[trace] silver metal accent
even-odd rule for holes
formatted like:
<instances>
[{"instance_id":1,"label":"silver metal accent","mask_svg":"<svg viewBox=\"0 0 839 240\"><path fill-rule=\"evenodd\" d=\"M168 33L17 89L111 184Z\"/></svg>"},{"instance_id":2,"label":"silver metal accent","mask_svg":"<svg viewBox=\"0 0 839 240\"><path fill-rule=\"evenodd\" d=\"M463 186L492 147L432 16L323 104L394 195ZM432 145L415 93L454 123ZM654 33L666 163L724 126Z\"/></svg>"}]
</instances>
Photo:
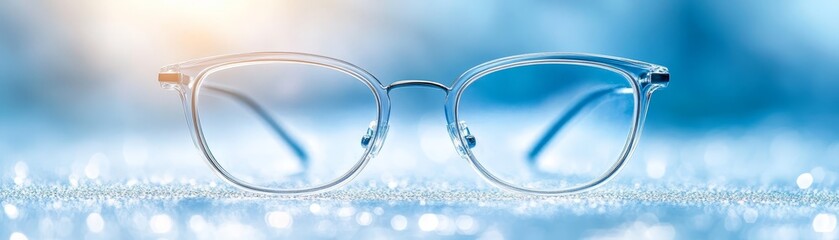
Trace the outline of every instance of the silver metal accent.
<instances>
[{"instance_id":1,"label":"silver metal accent","mask_svg":"<svg viewBox=\"0 0 839 240\"><path fill-rule=\"evenodd\" d=\"M450 88L443 84L427 80L402 80L389 84L385 89L389 92L394 89L405 87L413 86L424 87L435 88L440 89L446 92L450 91Z\"/></svg>"}]
</instances>

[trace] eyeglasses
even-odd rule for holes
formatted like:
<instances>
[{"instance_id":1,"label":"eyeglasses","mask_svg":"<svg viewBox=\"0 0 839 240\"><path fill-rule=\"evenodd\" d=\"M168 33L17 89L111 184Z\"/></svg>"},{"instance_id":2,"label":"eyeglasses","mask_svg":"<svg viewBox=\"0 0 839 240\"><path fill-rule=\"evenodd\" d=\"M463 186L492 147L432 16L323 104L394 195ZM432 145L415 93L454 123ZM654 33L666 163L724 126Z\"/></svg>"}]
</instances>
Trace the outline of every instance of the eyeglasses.
<instances>
[{"instance_id":1,"label":"eyeglasses","mask_svg":"<svg viewBox=\"0 0 839 240\"><path fill-rule=\"evenodd\" d=\"M444 110L448 133L457 152L492 185L514 192L541 195L560 195L588 190L607 182L624 166L637 144L652 92L669 84L669 71L662 66L609 56L569 53L540 53L520 55L493 60L474 67L461 75L451 87L427 80L402 80L385 85L363 69L338 59L303 53L265 52L203 58L163 67L159 74L159 81L164 89L176 90L180 95L194 142L214 171L227 182L249 191L281 195L313 194L337 188L353 179L380 150L388 132L391 102L390 93L397 89L408 87L424 87L442 90L446 95ZM423 139L423 148L436 149L440 141Z\"/></svg>"}]
</instances>

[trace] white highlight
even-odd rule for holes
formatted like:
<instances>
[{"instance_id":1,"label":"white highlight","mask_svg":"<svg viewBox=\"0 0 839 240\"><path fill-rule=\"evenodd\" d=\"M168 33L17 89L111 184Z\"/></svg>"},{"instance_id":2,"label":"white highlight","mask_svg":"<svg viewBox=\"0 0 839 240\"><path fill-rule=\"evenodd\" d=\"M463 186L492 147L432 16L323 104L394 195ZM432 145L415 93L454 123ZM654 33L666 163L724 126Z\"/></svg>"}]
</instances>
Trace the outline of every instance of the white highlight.
<instances>
[{"instance_id":1,"label":"white highlight","mask_svg":"<svg viewBox=\"0 0 839 240\"><path fill-rule=\"evenodd\" d=\"M439 224L439 220L437 216L434 214L427 213L422 215L421 216L418 221L418 225L421 230L424 231L432 231L436 230Z\"/></svg>"},{"instance_id":2,"label":"white highlight","mask_svg":"<svg viewBox=\"0 0 839 240\"><path fill-rule=\"evenodd\" d=\"M812 184L814 179L811 173L804 173L800 175L796 178L796 183L800 189L809 189Z\"/></svg>"},{"instance_id":3,"label":"white highlight","mask_svg":"<svg viewBox=\"0 0 839 240\"><path fill-rule=\"evenodd\" d=\"M293 222L293 217L289 213L282 211L273 211L275 212L270 212L266 214L265 218L268 225L274 228L284 229L290 227Z\"/></svg>"},{"instance_id":4,"label":"white highlight","mask_svg":"<svg viewBox=\"0 0 839 240\"><path fill-rule=\"evenodd\" d=\"M28 238L23 234L19 232L14 232L10 235L9 239L12 240L28 240Z\"/></svg>"},{"instance_id":5,"label":"white highlight","mask_svg":"<svg viewBox=\"0 0 839 240\"><path fill-rule=\"evenodd\" d=\"M104 220L100 214L98 213L90 213L86 219L86 223L88 228L90 232L96 233L100 233L104 230L105 224Z\"/></svg>"},{"instance_id":6,"label":"white highlight","mask_svg":"<svg viewBox=\"0 0 839 240\"><path fill-rule=\"evenodd\" d=\"M19 214L19 211L17 207L13 205L9 204L5 204L3 207L4 211L8 218L13 220L18 218Z\"/></svg>"},{"instance_id":7,"label":"white highlight","mask_svg":"<svg viewBox=\"0 0 839 240\"><path fill-rule=\"evenodd\" d=\"M812 225L814 231L820 233L830 233L834 231L836 226L837 220L835 215L831 214L824 213L820 213L815 216L813 220Z\"/></svg>"},{"instance_id":8,"label":"white highlight","mask_svg":"<svg viewBox=\"0 0 839 240\"><path fill-rule=\"evenodd\" d=\"M171 218L167 215L165 214L159 214L151 217L149 221L149 225L152 231L152 232L161 234L164 233L168 233L172 228L173 222Z\"/></svg>"},{"instance_id":9,"label":"white highlight","mask_svg":"<svg viewBox=\"0 0 839 240\"><path fill-rule=\"evenodd\" d=\"M320 213L322 209L320 205L316 203L314 203L309 206L309 208L310 212L314 214L318 214Z\"/></svg>"},{"instance_id":10,"label":"white highlight","mask_svg":"<svg viewBox=\"0 0 839 240\"><path fill-rule=\"evenodd\" d=\"M408 224L407 219L407 218L401 215L395 215L391 220L391 226L394 230L399 231L405 230L406 229Z\"/></svg>"},{"instance_id":11,"label":"white highlight","mask_svg":"<svg viewBox=\"0 0 839 240\"><path fill-rule=\"evenodd\" d=\"M371 224L373 219L372 214L368 212L360 212L356 218L357 223L362 226L367 226Z\"/></svg>"}]
</instances>

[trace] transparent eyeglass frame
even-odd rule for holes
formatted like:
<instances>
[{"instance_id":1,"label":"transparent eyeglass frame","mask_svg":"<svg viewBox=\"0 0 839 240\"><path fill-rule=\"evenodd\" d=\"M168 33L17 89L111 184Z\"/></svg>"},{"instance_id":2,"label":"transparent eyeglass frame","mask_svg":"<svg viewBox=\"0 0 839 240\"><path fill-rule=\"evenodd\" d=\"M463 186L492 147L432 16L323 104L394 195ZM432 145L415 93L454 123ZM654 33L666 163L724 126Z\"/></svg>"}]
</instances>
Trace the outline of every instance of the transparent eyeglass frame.
<instances>
[{"instance_id":1,"label":"transparent eyeglass frame","mask_svg":"<svg viewBox=\"0 0 839 240\"><path fill-rule=\"evenodd\" d=\"M188 61L163 67L159 73L158 80L163 88L177 91L181 99L194 143L203 154L211 168L224 180L237 187L252 192L276 195L301 195L321 193L340 187L352 180L380 150L386 138L391 107L389 93L395 89L405 87L428 87L442 90L447 94L444 109L450 137L457 152L485 179L494 186L516 193L552 196L577 193L593 189L613 178L627 162L638 142L652 94L656 90L667 86L669 82L669 72L665 67L633 60L609 56L577 53L561 53L555 52L524 54L497 59L473 67L456 79L451 87L436 82L424 80L403 80L384 85L370 73L352 64L333 58L304 53L284 52L258 52L210 57ZM633 95L634 105L631 127L624 146L615 163L604 173L593 180L570 188L545 190L525 188L507 182L494 175L479 162L470 149L476 145L476 137L471 134L465 122L458 117L458 109L461 96L472 83L489 74L505 69L538 64L563 64L594 67L614 72L626 78L632 89L618 89L621 93ZM305 152L277 125L270 118L266 111L245 96L223 89L202 86L207 77L215 72L236 67L266 63L292 63L312 65L336 70L352 76L367 86L374 96L377 106L377 117L361 140L364 151L361 158L345 173L333 180L317 186L301 189L275 189L254 185L233 176L216 160L206 141L198 111L199 93L203 90L224 93L242 102L260 115L297 154L301 159L305 159ZM575 112L571 110L556 123L543 136L529 154L532 159L540 150L541 146L553 137L556 133ZM596 100L599 95L590 95L571 109L579 109Z\"/></svg>"}]
</instances>

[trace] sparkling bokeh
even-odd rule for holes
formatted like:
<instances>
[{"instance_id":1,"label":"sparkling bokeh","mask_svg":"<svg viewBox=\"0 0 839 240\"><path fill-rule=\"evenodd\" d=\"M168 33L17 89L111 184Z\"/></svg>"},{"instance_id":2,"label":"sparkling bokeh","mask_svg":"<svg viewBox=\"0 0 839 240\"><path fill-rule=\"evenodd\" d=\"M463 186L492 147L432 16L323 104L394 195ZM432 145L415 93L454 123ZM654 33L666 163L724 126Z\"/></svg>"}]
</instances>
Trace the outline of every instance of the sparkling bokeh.
<instances>
[{"instance_id":1,"label":"sparkling bokeh","mask_svg":"<svg viewBox=\"0 0 839 240\"><path fill-rule=\"evenodd\" d=\"M276 1L174 0L64 1L0 1L0 239L389 239L419 238L480 239L838 239L839 203L839 128L835 127L839 114L839 67L839 32L836 27L839 5L836 1L433 1ZM391 125L384 149L351 184L336 191L313 196L271 197L241 191L220 180L208 167L192 142L177 95L161 89L155 77L161 66L206 56L257 51L288 51L314 53L348 61L374 74L384 84L406 79L424 79L448 84L467 69L485 61L517 54L552 51L596 53L630 58L667 66L672 74L670 86L654 95L644 131L633 158L612 182L584 194L555 197L524 196L507 193L485 183L451 146L442 109L446 97L437 90L407 89L392 93ZM280 98L305 95L290 88L276 92ZM526 143L512 136L513 147L527 147ZM317 126L329 126L330 122L311 122Z\"/></svg>"}]
</instances>

